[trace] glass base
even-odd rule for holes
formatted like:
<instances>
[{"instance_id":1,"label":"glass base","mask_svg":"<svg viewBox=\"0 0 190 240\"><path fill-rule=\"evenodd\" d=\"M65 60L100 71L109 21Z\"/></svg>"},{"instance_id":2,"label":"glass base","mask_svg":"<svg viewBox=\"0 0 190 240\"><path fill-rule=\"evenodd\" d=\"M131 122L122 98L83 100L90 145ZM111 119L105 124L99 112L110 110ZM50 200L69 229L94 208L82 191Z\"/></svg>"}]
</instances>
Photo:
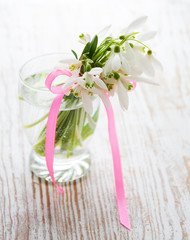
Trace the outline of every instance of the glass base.
<instances>
[{"instance_id":1,"label":"glass base","mask_svg":"<svg viewBox=\"0 0 190 240\"><path fill-rule=\"evenodd\" d=\"M54 177L56 182L67 182L75 180L84 176L88 171L90 167L91 163L90 154L88 150L84 149L78 149L74 151L71 153L73 154L68 157L68 152L55 153L54 156L54 163L53 167L54 171ZM33 150L32 149L30 156L30 166L31 170L36 176L44 179L48 181L52 181L47 168L46 163L45 157L41 156L38 154Z\"/></svg>"}]
</instances>

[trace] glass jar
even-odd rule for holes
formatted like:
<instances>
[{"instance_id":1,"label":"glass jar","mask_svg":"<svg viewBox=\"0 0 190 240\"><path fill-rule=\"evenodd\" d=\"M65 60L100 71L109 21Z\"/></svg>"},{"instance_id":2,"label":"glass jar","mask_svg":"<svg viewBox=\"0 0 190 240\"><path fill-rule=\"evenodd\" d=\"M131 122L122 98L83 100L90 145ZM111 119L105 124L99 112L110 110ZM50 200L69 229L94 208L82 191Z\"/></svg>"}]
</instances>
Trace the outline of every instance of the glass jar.
<instances>
[{"instance_id":1,"label":"glass jar","mask_svg":"<svg viewBox=\"0 0 190 240\"><path fill-rule=\"evenodd\" d=\"M52 101L56 95L50 92L45 85L45 81L48 74L55 69L68 69L70 63L74 60L71 54L58 53L56 54L49 54L34 58L24 64L20 71L19 92L20 109L23 127L29 141L32 146L30 157L30 167L32 172L37 176L46 180L51 181L51 179L46 165L45 154L45 145L46 127L48 116ZM55 138L54 157L54 166L53 164L55 181L62 182L73 181L85 175L89 169L91 164L90 153L87 147L89 140L94 132L98 118L100 103L98 97L92 96L93 108L93 112L91 116L84 111L81 99L71 94L68 96L65 95L62 101L58 115ZM61 84L59 77L55 81L54 86Z\"/></svg>"}]
</instances>

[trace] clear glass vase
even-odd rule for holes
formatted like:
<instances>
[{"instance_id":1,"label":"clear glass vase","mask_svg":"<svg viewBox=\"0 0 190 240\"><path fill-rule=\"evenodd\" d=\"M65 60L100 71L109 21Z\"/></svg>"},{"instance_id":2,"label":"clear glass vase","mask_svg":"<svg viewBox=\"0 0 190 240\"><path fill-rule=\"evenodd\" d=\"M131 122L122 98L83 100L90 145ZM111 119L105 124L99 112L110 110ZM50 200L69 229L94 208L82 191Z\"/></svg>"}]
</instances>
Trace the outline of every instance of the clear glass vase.
<instances>
[{"instance_id":1,"label":"clear glass vase","mask_svg":"<svg viewBox=\"0 0 190 240\"><path fill-rule=\"evenodd\" d=\"M51 181L46 164L45 155L45 145L46 127L48 115L52 101L56 95L50 92L45 86L45 79L50 72L56 69L63 69L68 68L68 63L72 62L73 55L62 53L41 56L33 59L24 64L20 71L19 92L19 101L23 127L28 139L32 146L30 157L30 167L32 172L37 176L46 180ZM91 116L84 111L81 99L71 94L63 98L58 116L56 129L55 140L54 167L54 177L57 182L65 182L75 180L85 175L89 169L91 164L90 153L87 147L89 140L94 132L98 118L99 110L99 99L93 95L93 112ZM54 85L61 84L58 77Z\"/></svg>"}]
</instances>

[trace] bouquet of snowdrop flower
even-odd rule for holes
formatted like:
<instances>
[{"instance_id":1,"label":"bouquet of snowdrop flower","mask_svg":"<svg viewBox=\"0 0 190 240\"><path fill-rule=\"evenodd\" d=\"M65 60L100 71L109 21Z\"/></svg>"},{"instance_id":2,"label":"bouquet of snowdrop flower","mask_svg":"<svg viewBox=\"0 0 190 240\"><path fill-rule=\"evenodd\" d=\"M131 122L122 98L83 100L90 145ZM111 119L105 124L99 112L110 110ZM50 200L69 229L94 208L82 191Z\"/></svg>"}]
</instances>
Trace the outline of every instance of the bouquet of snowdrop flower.
<instances>
[{"instance_id":1,"label":"bouquet of snowdrop flower","mask_svg":"<svg viewBox=\"0 0 190 240\"><path fill-rule=\"evenodd\" d=\"M128 108L128 91L131 91L136 86L136 82L143 82L156 84L152 79L155 74L155 68L160 69L162 68L160 63L155 57L152 50L143 42L149 40L155 36L155 32L147 32L142 34L135 31L136 29L146 21L147 17L141 17L130 24L127 28L123 30L121 35L116 38L110 36L106 37L98 46L98 37L96 34L92 40L88 34L81 34L79 37L81 43L86 44L80 57L78 58L77 54L72 50L72 51L77 60L69 67L73 74L72 78L68 79L63 88L64 90L70 86L72 86L69 93L82 98L84 108L87 113L91 114L92 108L91 100L90 96L97 94L104 98L103 92L107 91L108 95L112 95L117 92L121 106L124 110Z\"/></svg>"},{"instance_id":2,"label":"bouquet of snowdrop flower","mask_svg":"<svg viewBox=\"0 0 190 240\"><path fill-rule=\"evenodd\" d=\"M64 101L68 102L68 104L73 104L80 100L81 100L84 108L73 110L69 113L66 111L60 111L57 122L57 129L55 139L56 139L55 144L61 145L62 149L66 148L72 151L76 146L80 144L80 139L86 139L89 135L93 133L93 128L92 123L97 121L98 113L98 109L92 118L89 118L93 112L93 105L92 103L94 95L99 95L106 105L109 107L109 103L105 95L111 96L117 93L121 107L125 110L128 108L128 93L135 88L137 82L143 82L156 84L153 80L155 73L155 69L161 69L161 65L154 55L153 51L144 43L155 36L155 32L149 32L141 33L136 30L146 21L147 17L141 17L131 23L128 27L123 30L121 35L117 37L107 36L102 42L98 43L98 36L96 35L91 39L88 34L81 34L79 37L79 41L84 45L84 49L78 58L76 51L72 50L74 56L73 61L68 64L67 70L71 72L73 76L63 79L63 91L65 92ZM40 134L38 142L34 147L37 152L44 155L45 133L45 127ZM87 117L91 120L88 124L81 125L81 117L84 124ZM103 32L108 31L109 27L106 27ZM81 137L77 138L79 134L79 129ZM64 127L67 122L67 128ZM69 130L69 134L65 132Z\"/></svg>"}]
</instances>

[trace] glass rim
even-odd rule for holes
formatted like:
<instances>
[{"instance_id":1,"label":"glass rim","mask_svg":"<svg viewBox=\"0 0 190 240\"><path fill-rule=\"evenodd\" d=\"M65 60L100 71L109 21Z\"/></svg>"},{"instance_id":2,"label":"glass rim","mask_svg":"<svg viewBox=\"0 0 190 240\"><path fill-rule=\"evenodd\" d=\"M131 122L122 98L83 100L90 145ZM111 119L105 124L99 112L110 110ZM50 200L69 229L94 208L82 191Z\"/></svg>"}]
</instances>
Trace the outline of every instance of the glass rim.
<instances>
[{"instance_id":1,"label":"glass rim","mask_svg":"<svg viewBox=\"0 0 190 240\"><path fill-rule=\"evenodd\" d=\"M22 72L26 65L33 61L38 59L40 58L56 55L67 55L74 56L71 53L67 52L54 52L50 53L39 55L29 59L30 60L28 60L20 67L19 72L19 78L23 85L25 85L27 87L36 91L42 92L46 92L50 90L47 88L41 89L34 87L29 84L26 83L28 82L25 82L22 76ZM74 60L74 57L73 58Z\"/></svg>"}]
</instances>

